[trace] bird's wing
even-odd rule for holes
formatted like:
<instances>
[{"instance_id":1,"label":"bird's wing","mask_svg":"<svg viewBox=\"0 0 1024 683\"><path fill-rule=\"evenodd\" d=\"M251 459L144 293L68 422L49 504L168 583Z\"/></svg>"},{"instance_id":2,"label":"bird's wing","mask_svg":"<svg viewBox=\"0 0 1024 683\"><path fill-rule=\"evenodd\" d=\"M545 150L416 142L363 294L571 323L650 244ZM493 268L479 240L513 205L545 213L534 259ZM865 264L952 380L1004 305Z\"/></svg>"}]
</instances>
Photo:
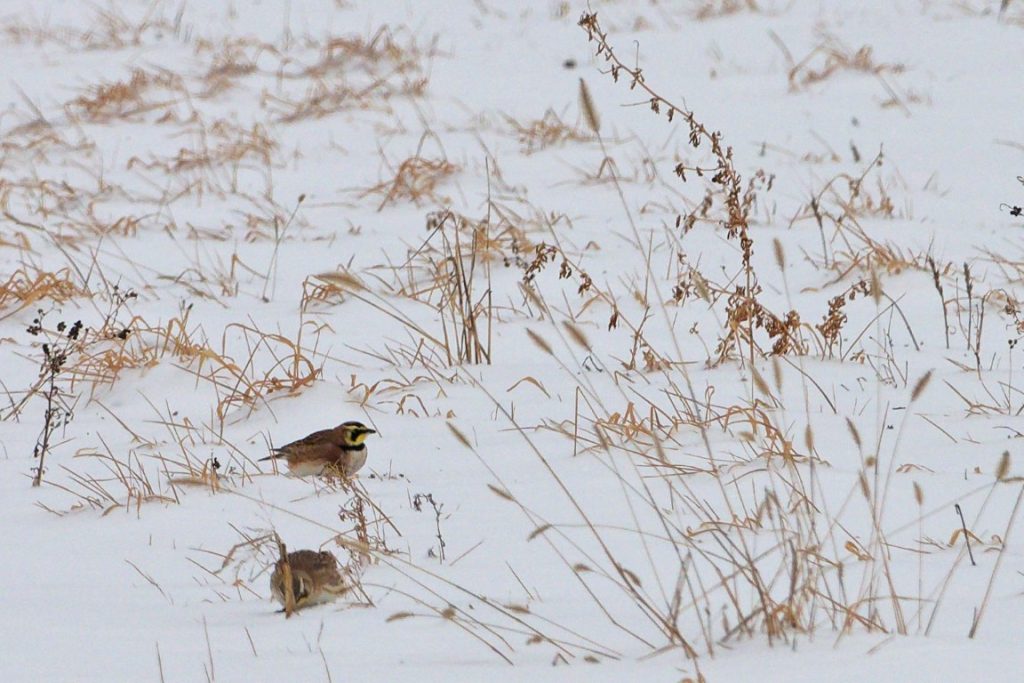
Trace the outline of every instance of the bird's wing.
<instances>
[{"instance_id":1,"label":"bird's wing","mask_svg":"<svg viewBox=\"0 0 1024 683\"><path fill-rule=\"evenodd\" d=\"M314 432L302 438L279 447L275 447L271 448L271 455L260 459L259 462L285 457L289 452L297 449L301 450L313 446L331 443L333 430L327 429Z\"/></svg>"},{"instance_id":2,"label":"bird's wing","mask_svg":"<svg viewBox=\"0 0 1024 683\"><path fill-rule=\"evenodd\" d=\"M323 443L330 443L333 431L332 429L327 429L314 432L301 439L292 442L280 447L271 449L279 454L288 450L297 447L304 447L316 445Z\"/></svg>"},{"instance_id":3,"label":"bird's wing","mask_svg":"<svg viewBox=\"0 0 1024 683\"><path fill-rule=\"evenodd\" d=\"M328 551L299 550L288 554L288 562L293 566L308 572L314 572L326 570L337 566L337 559L333 554Z\"/></svg>"},{"instance_id":4,"label":"bird's wing","mask_svg":"<svg viewBox=\"0 0 1024 683\"><path fill-rule=\"evenodd\" d=\"M331 553L327 551L317 551L302 550L289 554L289 562L294 569L302 572L312 580L315 586L322 588L329 586L339 586L343 584L343 579L339 572L337 558Z\"/></svg>"}]
</instances>

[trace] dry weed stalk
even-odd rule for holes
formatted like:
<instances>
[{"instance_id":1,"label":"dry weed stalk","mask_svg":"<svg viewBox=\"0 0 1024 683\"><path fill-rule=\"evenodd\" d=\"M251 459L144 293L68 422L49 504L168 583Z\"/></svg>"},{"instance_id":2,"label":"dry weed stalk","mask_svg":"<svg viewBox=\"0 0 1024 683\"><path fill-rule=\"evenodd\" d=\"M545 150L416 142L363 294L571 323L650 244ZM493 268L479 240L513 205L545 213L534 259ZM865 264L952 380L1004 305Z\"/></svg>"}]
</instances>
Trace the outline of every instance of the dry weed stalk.
<instances>
[{"instance_id":1,"label":"dry weed stalk","mask_svg":"<svg viewBox=\"0 0 1024 683\"><path fill-rule=\"evenodd\" d=\"M281 572L281 584L284 589L284 604L283 611L285 612L286 618L290 618L296 610L296 597L294 593L294 584L291 571L291 566L289 561L287 548L283 541L275 535L279 558L276 565L277 570Z\"/></svg>"},{"instance_id":2,"label":"dry weed stalk","mask_svg":"<svg viewBox=\"0 0 1024 683\"><path fill-rule=\"evenodd\" d=\"M50 272L26 265L12 272L5 282L0 282L0 310L13 302L18 304L18 311L44 300L59 304L79 296L88 296L89 292L85 290L75 282L70 268L65 267L55 272Z\"/></svg>"},{"instance_id":3,"label":"dry weed stalk","mask_svg":"<svg viewBox=\"0 0 1024 683\"><path fill-rule=\"evenodd\" d=\"M847 303L852 301L859 295L867 295L869 291L869 286L866 280L860 280L852 285L843 292L829 300L829 309L822 322L815 327L821 335L823 342L823 349L822 354L832 358L835 345L841 341L841 332L848 318L844 310ZM840 347L840 356L843 351Z\"/></svg>"},{"instance_id":4,"label":"dry weed stalk","mask_svg":"<svg viewBox=\"0 0 1024 683\"><path fill-rule=\"evenodd\" d=\"M113 289L110 308L100 328L94 329L84 327L80 320L70 325L63 321L58 322L52 331L45 327L46 310L39 309L27 331L32 336L47 339L41 343L42 356L39 377L25 393L20 402L12 405L3 418L8 419L16 418L32 396L41 395L46 402L41 430L33 454L38 461L33 479L33 486L39 486L42 482L46 457L52 448L51 440L56 431L66 427L73 417L77 396L74 392L74 373L81 356L113 336L126 339L131 330L118 324L120 311L138 295L132 290L121 291L116 284Z\"/></svg>"},{"instance_id":5,"label":"dry weed stalk","mask_svg":"<svg viewBox=\"0 0 1024 683\"><path fill-rule=\"evenodd\" d=\"M197 142L196 149L181 148L175 156L163 158L151 157L147 160L132 156L127 163L127 168L158 169L170 176L176 176L188 171L226 167L238 169L245 161L256 162L264 167L271 166L274 154L278 149L278 145L263 125L257 124L244 128L235 123L219 119L208 126L202 125L190 133Z\"/></svg>"},{"instance_id":6,"label":"dry weed stalk","mask_svg":"<svg viewBox=\"0 0 1024 683\"><path fill-rule=\"evenodd\" d=\"M180 77L168 71L148 72L141 69L133 69L130 76L127 80L101 84L91 87L88 94L81 95L68 103L65 108L70 117L81 117L90 122L103 123L130 118L142 113L167 106L174 100L154 102L147 101L145 96L152 90L167 90L179 95L185 92L185 87Z\"/></svg>"},{"instance_id":7,"label":"dry weed stalk","mask_svg":"<svg viewBox=\"0 0 1024 683\"><path fill-rule=\"evenodd\" d=\"M491 263L507 241L491 237L490 217L476 221L446 210L428 213L426 220L429 235L403 265L390 268L397 281L387 287L388 292L430 308L432 319L441 322L438 330L416 323L415 316L405 312L382 295L370 290L363 281L345 272L319 274L316 279L330 285L332 296L348 296L368 305L401 323L416 338L415 349L402 353L412 364L429 365L432 358L444 366L452 367L466 363L477 364L492 362L492 327L494 316L491 283Z\"/></svg>"},{"instance_id":8,"label":"dry weed stalk","mask_svg":"<svg viewBox=\"0 0 1024 683\"><path fill-rule=\"evenodd\" d=\"M395 32L389 26L382 26L369 38L357 35L341 36L331 36L322 41L319 46L320 51L316 61L298 72L302 77L317 78L356 68L372 72L384 71L390 74L420 73L422 59L428 59L436 55L436 37L430 40L426 48L417 43L414 36L401 43Z\"/></svg>"},{"instance_id":9,"label":"dry weed stalk","mask_svg":"<svg viewBox=\"0 0 1024 683\"><path fill-rule=\"evenodd\" d=\"M631 90L640 89L648 98L648 105L653 113L666 116L669 123L680 117L689 129L689 144L696 149L705 144L709 146L714 165L707 167L679 162L673 171L685 183L688 173L709 178L711 185L721 191L725 214L722 224L727 238L738 241L741 253L741 284L736 285L730 299L725 337L719 343L719 362L725 360L729 352L742 341L747 347L746 360L753 365L757 349L754 332L758 327L776 333L775 347L788 351L792 346L786 333L793 316L781 317L770 313L757 299L761 290L751 261L754 244L749 232L750 218L759 189L770 191L774 178L759 170L745 183L734 165L732 148L723 146L721 134L708 128L687 109L672 103L647 85L642 68L628 66L616 55L594 13L585 13L578 23L587 33L589 41L595 44L596 54L610 64L608 72L617 83L623 77ZM683 217L677 216L676 227L682 227Z\"/></svg>"},{"instance_id":10,"label":"dry weed stalk","mask_svg":"<svg viewBox=\"0 0 1024 683\"><path fill-rule=\"evenodd\" d=\"M587 427L554 428L575 441L587 432L585 452L607 466L610 476L618 480L631 512L632 526L617 526L602 513L602 525L590 518L585 502L552 468L529 432L504 412L580 516L582 523L551 524L520 502L509 485L497 478L496 494L520 508L537 528L530 538L544 537L603 610L609 610L597 587L611 585L631 599L637 611L659 631L668 646L679 646L690 659L701 649L709 655L728 642L764 633L770 642L791 643L798 634L810 634L827 625L842 635L854 629L906 633L903 603L917 599L897 593L890 565L895 543L882 525L885 498L894 470L882 478L876 465L874 484L862 472L859 484L872 508L872 540L863 545L815 489L813 467L825 464L816 453L814 429L805 430L806 451L797 446L775 419L771 404L757 400L746 406L708 406L706 417L688 409L668 419L652 403L650 417L642 417L631 402L624 413L592 418ZM675 437L681 426L703 429L714 424L744 445L749 458L721 453L704 468L685 466L678 458L687 456ZM605 611L612 623L655 650L660 647L633 629L625 611ZM694 476L711 477L720 483L717 493L692 488ZM930 372L916 383L909 399L912 405L925 392ZM754 377L760 392L774 402L768 382ZM594 539L598 552L584 551L581 533ZM585 400L594 411L600 400L595 394ZM1009 468L1002 463L996 480L1001 482ZM623 558L628 555L641 566L627 567ZM465 436L459 442L476 452ZM862 443L851 422L855 443ZM711 619L711 607L722 614ZM584 561L569 559L582 554Z\"/></svg>"},{"instance_id":11,"label":"dry weed stalk","mask_svg":"<svg viewBox=\"0 0 1024 683\"><path fill-rule=\"evenodd\" d=\"M866 180L872 171L882 168L884 161L884 154L881 148L874 158L867 164L859 175L839 173L828 180L790 220L790 227L800 221L814 219L818 227L822 246L822 258L826 267L830 266L829 244L840 237L852 251L849 241L845 234L847 229L851 229L855 237L869 246L878 248L859 226L858 220L863 217L892 218L903 215L897 212L894 200L880 177L876 175L874 192ZM825 228L826 221L832 224L834 231L831 239L826 239ZM836 211L830 210L830 204L835 204ZM885 263L886 258L879 258L878 263Z\"/></svg>"},{"instance_id":12,"label":"dry weed stalk","mask_svg":"<svg viewBox=\"0 0 1024 683\"><path fill-rule=\"evenodd\" d=\"M428 75L422 61L436 55L436 38L426 48L411 40L401 44L389 27L382 27L372 37L352 36L331 37L311 46L319 48L318 56L311 63L295 68L291 60L283 59L277 73L279 81L294 80L309 81L309 86L301 97L263 93L262 103L269 106L279 122L290 123L329 116L339 111L387 109L389 100L395 97L418 97L423 95L428 85Z\"/></svg>"},{"instance_id":13,"label":"dry weed stalk","mask_svg":"<svg viewBox=\"0 0 1024 683\"><path fill-rule=\"evenodd\" d=\"M704 21L728 16L745 11L753 13L760 13L761 9L756 0L701 0L700 4L693 10L693 14L694 18L700 21Z\"/></svg>"},{"instance_id":14,"label":"dry weed stalk","mask_svg":"<svg viewBox=\"0 0 1024 683\"><path fill-rule=\"evenodd\" d=\"M585 14L580 22L617 79L624 74L631 88L645 91L655 112L685 119L694 145L710 144L714 161L710 167L679 165L678 175L710 176L713 189L705 196L724 204L726 236L739 242L742 257L737 286L720 288L701 277L687 278L677 289L680 298L699 296L710 301L731 296L726 344L743 345L754 382L749 404L717 406L709 394L699 401L685 372L674 373L675 365L652 365L670 384L665 409L636 389L615 382L627 406L621 413L604 409L599 392L582 384L578 389L576 417L569 426L557 423L554 428L574 440L574 451L596 457L619 483L628 503L632 524L614 530L632 534L642 549L631 556L650 565L644 568L626 566L625 555L611 533L588 514L588 503L556 472L547 455L507 408L466 372L460 375L490 396L494 406L520 434L578 517L574 524L553 524L519 502L513 490L492 469L494 494L519 508L536 528L530 536L548 542L610 622L623 633L653 650L676 646L692 661L701 649L711 655L723 643L764 633L770 642L790 642L829 623L839 633L855 628L888 632L887 604L899 632L906 630L899 595L893 590L887 537L881 530L882 488L862 477L863 487L874 507L872 543L863 546L831 515L815 480L815 468L823 464L810 425L804 432L805 449L796 445L780 414L780 378L774 391L756 369L755 356L755 328L769 334L775 354L807 353L798 331L811 329L795 312L782 319L758 305L759 286L751 262L750 216L757 190L771 183L766 175L744 184L733 166L731 150L687 111L672 105L646 86L641 70L619 62L593 14ZM538 273L550 264L559 264L562 279L584 273L557 244L537 244L532 262L524 258L524 293L542 312L550 314L534 284ZM874 279L872 287L860 280L833 300L820 328L822 355L831 351L845 322L844 305L854 297L872 292L878 306L882 294ZM700 467L688 467L666 448L687 426L698 430L708 452ZM613 587L662 641L650 637L650 630L639 629L603 601L598 585ZM744 445L745 457L721 452L709 442L715 428ZM580 288L611 307L610 328L622 319L613 298L582 276ZM589 126L599 138L600 119L585 87L581 89L581 108ZM644 320L633 328L636 366L650 306L644 306ZM687 476L713 476L713 493L695 490ZM534 345L557 361L552 345L531 330ZM862 590L855 592L848 577L851 572L868 578ZM590 408L589 426L581 426L580 399ZM724 603L721 625L709 610ZM453 427L457 439L475 453L472 443ZM637 408L636 396L645 399L650 407ZM745 486L748 477L764 487ZM924 390L919 382L911 401Z\"/></svg>"},{"instance_id":15,"label":"dry weed stalk","mask_svg":"<svg viewBox=\"0 0 1024 683\"><path fill-rule=\"evenodd\" d=\"M582 142L591 138L579 129L565 123L554 110L548 109L540 119L536 119L525 123L521 123L510 116L504 117L519 141L523 154L528 155L553 147L560 146L568 142Z\"/></svg>"},{"instance_id":16,"label":"dry weed stalk","mask_svg":"<svg viewBox=\"0 0 1024 683\"><path fill-rule=\"evenodd\" d=\"M77 327L72 346L64 351L58 374L52 378L44 373L0 418L9 419L18 416L33 395L48 395L47 386L59 386L58 395L79 396L83 387L88 388L90 399L95 399L98 388L115 384L125 371L149 368L170 358L197 378L209 383L215 393L217 426L210 435L222 443L225 421L235 407L245 406L250 409L279 396L293 396L321 377L323 358L317 349L324 326L308 322L301 325L295 341L280 333L269 333L252 326L235 323L226 326L219 349L210 344L201 327L189 324L190 306L183 307L181 315L161 325L152 325L137 315L126 323L120 320L122 309L135 293L114 290L115 299L103 324L98 329ZM237 363L229 349L228 336L236 336L245 349L245 360ZM181 467L191 476L204 476L186 452ZM52 338L47 346L51 354L57 353L54 343L66 328L62 323L56 332L46 332ZM310 334L313 339L310 348L305 345Z\"/></svg>"},{"instance_id":17,"label":"dry weed stalk","mask_svg":"<svg viewBox=\"0 0 1024 683\"><path fill-rule=\"evenodd\" d=\"M948 313L940 272L933 258L929 255L927 258L927 262L932 275L934 287L939 297L942 310L943 324L945 344L947 351L950 347Z\"/></svg>"},{"instance_id":18,"label":"dry weed stalk","mask_svg":"<svg viewBox=\"0 0 1024 683\"><path fill-rule=\"evenodd\" d=\"M75 458L87 458L101 464L108 473L104 476L99 476L77 472L66 466L60 467L68 478L67 484L48 483L73 495L92 508L102 511L103 517L122 507L126 513L133 511L140 515L143 503L155 502L172 504L181 501L175 486L195 483L179 478L157 476L155 483L138 453L131 449L123 459L116 456L101 436L100 438L104 450L86 449L76 452ZM169 489L165 492L162 487L165 480ZM160 474L167 475L166 470Z\"/></svg>"},{"instance_id":19,"label":"dry weed stalk","mask_svg":"<svg viewBox=\"0 0 1024 683\"><path fill-rule=\"evenodd\" d=\"M905 70L905 66L897 63L877 63L874 58L872 48L866 44L854 51L834 36L826 36L825 40L817 46L806 56L797 63L791 65L788 77L790 90L796 92L828 79L840 71L855 71L875 75L885 82L881 77L885 74L902 74ZM821 65L815 66L816 60Z\"/></svg>"},{"instance_id":20,"label":"dry weed stalk","mask_svg":"<svg viewBox=\"0 0 1024 683\"><path fill-rule=\"evenodd\" d=\"M69 327L63 321L57 324L56 335L51 336L51 340L42 344L43 357L40 370L40 382L46 405L43 415L43 423L33 451L33 457L38 460L32 484L35 488L41 485L45 467L45 461L51 447L51 439L56 431L67 426L74 414L72 396L62 391L58 381L70 355L79 344L79 338L82 331L82 323L77 321ZM44 310L38 309L38 315L27 330L30 335L39 336L43 331Z\"/></svg>"},{"instance_id":21,"label":"dry weed stalk","mask_svg":"<svg viewBox=\"0 0 1024 683\"><path fill-rule=\"evenodd\" d=\"M168 32L179 36L180 17L170 20L155 13L148 13L145 18L137 22L130 21L125 15L119 13L115 6L101 9L95 8L92 16L77 22L74 26L62 25L52 26L49 22L30 24L19 16L19 21L6 23L2 29L7 38L15 44L32 43L38 45L51 43L72 51L116 50L142 45L143 38L150 32Z\"/></svg>"},{"instance_id":22,"label":"dry weed stalk","mask_svg":"<svg viewBox=\"0 0 1024 683\"><path fill-rule=\"evenodd\" d=\"M300 304L300 310L304 314L320 306L333 306L344 302L346 289L338 284L328 275L313 274L306 277L302 284L302 294Z\"/></svg>"},{"instance_id":23,"label":"dry weed stalk","mask_svg":"<svg viewBox=\"0 0 1024 683\"><path fill-rule=\"evenodd\" d=\"M446 558L446 543L441 530L442 511L445 505L436 501L431 493L422 494L418 493L413 496L411 503L413 509L418 512L422 512L424 503L429 504L434 513L436 533L435 537L438 541L438 549L436 553L432 547L428 552L428 556L437 558L439 562L443 564Z\"/></svg>"},{"instance_id":24,"label":"dry weed stalk","mask_svg":"<svg viewBox=\"0 0 1024 683\"><path fill-rule=\"evenodd\" d=\"M449 365L492 363L491 349L493 313L490 264L479 257L489 244L489 220L477 225L467 222L448 211L428 215L427 228L441 237L442 247L441 259L433 262L434 283L438 290L437 309L441 316L443 336ZM486 280L486 289L480 293L476 287L478 258ZM465 243L462 233L468 228L471 234L469 244Z\"/></svg>"},{"instance_id":25,"label":"dry weed stalk","mask_svg":"<svg viewBox=\"0 0 1024 683\"><path fill-rule=\"evenodd\" d=\"M311 350L303 345L303 337L306 326L310 326L317 341L324 327L310 323L301 325L296 339L292 340L282 334L265 332L256 327L232 322L225 328L220 351L205 353L200 359L197 367L192 370L197 376L211 383L218 395L216 414L222 428L231 410L237 406L245 406L252 410L258 403L270 400L275 394L294 395L317 380L322 375L322 361L316 364L316 340ZM239 334L247 349L247 356L240 366L228 353L228 335L232 333ZM262 368L263 358L269 356L269 366Z\"/></svg>"},{"instance_id":26,"label":"dry weed stalk","mask_svg":"<svg viewBox=\"0 0 1024 683\"><path fill-rule=\"evenodd\" d=\"M120 312L135 295L134 291L122 292L115 286L114 292L115 300L102 325L94 331L90 329L87 341L79 346L66 369L66 378L72 391L83 385L88 386L90 398L94 398L98 388L113 385L125 371L150 369L166 358L185 363L209 358L212 353L199 328L189 326L190 305L183 307L180 316L173 318L164 325L152 325L140 316L134 316L126 322L121 319Z\"/></svg>"},{"instance_id":27,"label":"dry weed stalk","mask_svg":"<svg viewBox=\"0 0 1024 683\"><path fill-rule=\"evenodd\" d=\"M460 168L446 159L428 159L417 154L401 162L395 170L393 178L381 182L363 191L360 196L381 195L382 199L376 210L381 211L386 207L400 201L410 201L418 206L424 202L441 205L449 203L446 199L437 195L438 186L455 174L459 172Z\"/></svg>"},{"instance_id":28,"label":"dry weed stalk","mask_svg":"<svg viewBox=\"0 0 1024 683\"><path fill-rule=\"evenodd\" d=\"M262 104L276 113L276 121L283 123L294 123L312 119L321 119L345 110L370 110L381 107L378 102L385 101L396 95L418 96L422 94L426 86L426 82L418 81L412 84L406 84L395 89L387 87L386 82L378 81L366 87L353 88L317 80L299 97L293 98L264 94Z\"/></svg>"}]
</instances>

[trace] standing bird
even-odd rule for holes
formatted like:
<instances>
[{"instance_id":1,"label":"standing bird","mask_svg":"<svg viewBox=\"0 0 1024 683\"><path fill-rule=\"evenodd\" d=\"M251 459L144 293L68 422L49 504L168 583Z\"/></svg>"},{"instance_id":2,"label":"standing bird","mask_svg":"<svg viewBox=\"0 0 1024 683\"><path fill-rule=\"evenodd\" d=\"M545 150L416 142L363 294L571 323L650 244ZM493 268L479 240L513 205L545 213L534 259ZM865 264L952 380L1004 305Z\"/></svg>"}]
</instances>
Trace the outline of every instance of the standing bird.
<instances>
[{"instance_id":1,"label":"standing bird","mask_svg":"<svg viewBox=\"0 0 1024 683\"><path fill-rule=\"evenodd\" d=\"M294 552L283 554L276 564L270 580L272 596L283 606L288 617L293 611L309 606L333 601L348 591L349 587L339 570L336 557L329 551L298 550ZM289 582L291 586L291 596L288 595ZM283 543L280 548L284 551Z\"/></svg>"},{"instance_id":2,"label":"standing bird","mask_svg":"<svg viewBox=\"0 0 1024 683\"><path fill-rule=\"evenodd\" d=\"M298 476L317 475L324 473L336 473L344 477L351 477L365 464L367 457L366 437L377 432L358 421L347 421L332 429L317 431L301 439L273 449L273 454L259 461L282 458L286 460L290 472Z\"/></svg>"}]
</instances>

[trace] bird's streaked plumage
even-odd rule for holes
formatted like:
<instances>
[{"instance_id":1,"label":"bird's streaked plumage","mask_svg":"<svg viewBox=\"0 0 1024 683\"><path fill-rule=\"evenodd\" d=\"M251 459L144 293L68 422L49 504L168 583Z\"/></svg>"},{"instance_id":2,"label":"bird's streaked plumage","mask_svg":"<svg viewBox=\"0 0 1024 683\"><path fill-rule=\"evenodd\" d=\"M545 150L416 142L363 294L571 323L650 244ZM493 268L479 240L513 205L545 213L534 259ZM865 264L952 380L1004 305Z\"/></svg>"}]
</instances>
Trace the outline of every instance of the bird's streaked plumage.
<instances>
[{"instance_id":1,"label":"bird's streaked plumage","mask_svg":"<svg viewBox=\"0 0 1024 683\"><path fill-rule=\"evenodd\" d=\"M337 559L330 551L299 550L288 554L277 562L270 579L272 596L289 612L286 577L290 575L295 610L309 606L333 601L349 590L349 584L339 569Z\"/></svg>"},{"instance_id":2,"label":"bird's streaked plumage","mask_svg":"<svg viewBox=\"0 0 1024 683\"><path fill-rule=\"evenodd\" d=\"M312 433L303 438L274 449L273 454L260 461L282 458L286 460L290 472L298 476L317 475L325 473L351 477L365 464L367 457L366 437L377 432L358 421L348 421L333 428Z\"/></svg>"}]
</instances>

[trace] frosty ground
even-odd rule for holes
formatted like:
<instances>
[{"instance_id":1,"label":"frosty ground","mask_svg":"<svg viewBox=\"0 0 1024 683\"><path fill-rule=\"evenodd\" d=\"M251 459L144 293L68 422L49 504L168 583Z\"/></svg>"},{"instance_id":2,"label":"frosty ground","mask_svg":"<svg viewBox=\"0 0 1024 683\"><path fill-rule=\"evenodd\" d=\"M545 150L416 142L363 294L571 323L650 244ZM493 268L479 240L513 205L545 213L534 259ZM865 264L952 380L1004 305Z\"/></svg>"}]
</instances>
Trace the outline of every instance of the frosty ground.
<instances>
[{"instance_id":1,"label":"frosty ground","mask_svg":"<svg viewBox=\"0 0 1024 683\"><path fill-rule=\"evenodd\" d=\"M60 1L3 4L0 136L0 478L5 608L0 620L2 680L710 680L1021 680L1024 546L1017 523L1024 485L1021 367L1024 171L1024 93L1011 75L1024 56L1024 6L1017 2L892 2L700 0L673 2L288 2L178 3L157 1L88 6ZM270 448L352 418L374 426L369 463L355 482L291 477L262 461ZM278 537L291 548L328 548L352 572L349 596L286 618L269 598Z\"/></svg>"}]
</instances>

